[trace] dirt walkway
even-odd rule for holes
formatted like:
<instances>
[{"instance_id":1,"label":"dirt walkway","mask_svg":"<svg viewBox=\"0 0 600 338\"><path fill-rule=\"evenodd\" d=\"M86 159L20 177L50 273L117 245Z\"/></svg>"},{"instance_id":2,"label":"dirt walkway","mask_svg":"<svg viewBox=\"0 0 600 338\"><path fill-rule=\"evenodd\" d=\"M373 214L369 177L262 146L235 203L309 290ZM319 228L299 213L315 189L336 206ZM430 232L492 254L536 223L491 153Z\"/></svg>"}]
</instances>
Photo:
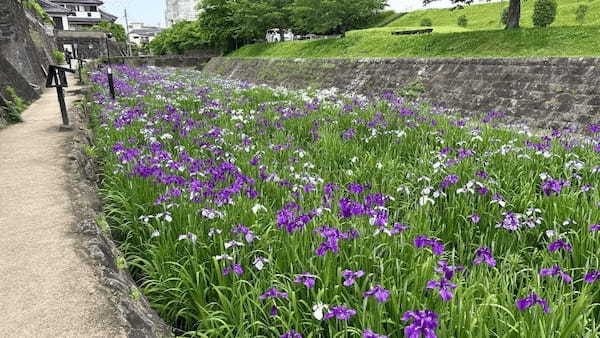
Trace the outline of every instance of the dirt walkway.
<instances>
[{"instance_id":1,"label":"dirt walkway","mask_svg":"<svg viewBox=\"0 0 600 338\"><path fill-rule=\"evenodd\" d=\"M61 122L56 93L54 89L45 91L41 99L32 104L23 115L25 123L14 125L0 131L0 337L125 337L125 331L120 325L116 311L90 265L81 251L81 236L75 232L75 223L68 192L67 156L65 145L72 136L71 132L59 132L58 127ZM68 93L68 101L72 102L77 97Z\"/></svg>"}]
</instances>

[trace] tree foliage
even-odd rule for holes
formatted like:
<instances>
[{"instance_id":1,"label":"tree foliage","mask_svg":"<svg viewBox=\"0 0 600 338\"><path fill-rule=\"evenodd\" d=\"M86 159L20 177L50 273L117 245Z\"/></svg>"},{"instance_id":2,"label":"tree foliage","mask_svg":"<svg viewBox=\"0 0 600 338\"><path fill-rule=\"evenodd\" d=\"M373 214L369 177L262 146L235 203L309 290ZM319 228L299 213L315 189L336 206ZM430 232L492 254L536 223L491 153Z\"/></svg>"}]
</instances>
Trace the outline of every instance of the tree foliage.
<instances>
[{"instance_id":1,"label":"tree foliage","mask_svg":"<svg viewBox=\"0 0 600 338\"><path fill-rule=\"evenodd\" d=\"M310 33L344 33L349 30L366 27L377 17L377 13L383 10L387 4L387 0L296 0L291 8L292 18L292 26L296 31Z\"/></svg>"},{"instance_id":2,"label":"tree foliage","mask_svg":"<svg viewBox=\"0 0 600 338\"><path fill-rule=\"evenodd\" d=\"M267 29L279 28L282 33L284 29L291 29L296 33L313 33L317 34L336 33L342 33L352 29L364 28L380 19L379 13L387 6L387 0L202 0L197 7L201 10L197 21L183 25L177 24L160 34L150 46L153 52L158 54L171 53L180 53L183 49L194 48L196 43L186 40L191 39L199 40L202 47L206 44L224 52L232 50L245 44L264 39Z\"/></svg>"},{"instance_id":3,"label":"tree foliage","mask_svg":"<svg viewBox=\"0 0 600 338\"><path fill-rule=\"evenodd\" d=\"M170 28L161 32L150 42L149 47L152 52L156 55L173 54L183 54L186 50L190 50L204 48L208 45L208 40L205 32L200 25L198 21L191 22L189 21L184 21L177 23Z\"/></svg>"},{"instance_id":4,"label":"tree foliage","mask_svg":"<svg viewBox=\"0 0 600 338\"><path fill-rule=\"evenodd\" d=\"M90 26L90 30L95 31L100 31L108 33L111 33L116 41L124 42L127 38L126 31L122 25L106 21L103 21L91 27Z\"/></svg>"}]
</instances>

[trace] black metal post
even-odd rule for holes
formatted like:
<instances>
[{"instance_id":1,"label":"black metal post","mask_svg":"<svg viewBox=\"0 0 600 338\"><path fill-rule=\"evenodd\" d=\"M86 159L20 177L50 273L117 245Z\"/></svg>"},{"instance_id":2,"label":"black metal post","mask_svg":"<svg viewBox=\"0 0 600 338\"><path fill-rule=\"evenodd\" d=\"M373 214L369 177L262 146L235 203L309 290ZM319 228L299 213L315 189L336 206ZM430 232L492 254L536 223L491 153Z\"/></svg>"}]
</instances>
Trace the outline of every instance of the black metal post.
<instances>
[{"instance_id":1,"label":"black metal post","mask_svg":"<svg viewBox=\"0 0 600 338\"><path fill-rule=\"evenodd\" d=\"M63 122L63 126L67 127L68 125L69 127L69 121L65 100L64 91L62 87L56 87L57 91L60 108Z\"/></svg>"},{"instance_id":2,"label":"black metal post","mask_svg":"<svg viewBox=\"0 0 600 338\"><path fill-rule=\"evenodd\" d=\"M108 40L110 36L107 34L106 38L107 58L108 65L107 74L110 94L112 99L115 100L116 95L115 94L114 82L113 80L112 67L110 57L109 43Z\"/></svg>"},{"instance_id":3,"label":"black metal post","mask_svg":"<svg viewBox=\"0 0 600 338\"><path fill-rule=\"evenodd\" d=\"M79 58L78 61L78 70L79 84L81 84L83 83L82 78L82 69L83 63L81 58Z\"/></svg>"}]
</instances>

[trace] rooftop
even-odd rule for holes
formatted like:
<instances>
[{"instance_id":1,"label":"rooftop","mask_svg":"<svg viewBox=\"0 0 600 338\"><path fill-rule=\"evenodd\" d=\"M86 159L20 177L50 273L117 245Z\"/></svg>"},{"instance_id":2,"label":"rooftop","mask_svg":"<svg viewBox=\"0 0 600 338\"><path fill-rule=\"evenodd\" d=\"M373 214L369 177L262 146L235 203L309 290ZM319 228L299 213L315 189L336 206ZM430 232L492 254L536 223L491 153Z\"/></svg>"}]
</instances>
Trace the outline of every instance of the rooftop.
<instances>
[{"instance_id":1,"label":"rooftop","mask_svg":"<svg viewBox=\"0 0 600 338\"><path fill-rule=\"evenodd\" d=\"M62 14L66 15L75 14L74 12L62 6L60 6L47 0L38 0L40 4L45 11L50 14Z\"/></svg>"},{"instance_id":2,"label":"rooftop","mask_svg":"<svg viewBox=\"0 0 600 338\"><path fill-rule=\"evenodd\" d=\"M97 6L104 4L104 2L99 0L52 0L52 2L62 4L70 4L89 5L99 5Z\"/></svg>"}]
</instances>

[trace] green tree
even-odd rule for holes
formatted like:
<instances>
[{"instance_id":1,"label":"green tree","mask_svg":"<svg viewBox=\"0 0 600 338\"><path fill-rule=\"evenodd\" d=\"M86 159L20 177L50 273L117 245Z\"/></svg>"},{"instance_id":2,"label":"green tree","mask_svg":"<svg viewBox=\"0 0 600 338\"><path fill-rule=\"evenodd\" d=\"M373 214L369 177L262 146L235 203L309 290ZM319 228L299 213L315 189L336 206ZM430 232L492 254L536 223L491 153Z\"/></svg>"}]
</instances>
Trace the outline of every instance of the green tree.
<instances>
[{"instance_id":1,"label":"green tree","mask_svg":"<svg viewBox=\"0 0 600 338\"><path fill-rule=\"evenodd\" d=\"M207 40L216 48L222 51L227 51L231 49L234 42L234 35L236 28L233 23L233 12L232 8L235 1L221 0L202 0L198 7L201 10L198 21L201 28L205 33Z\"/></svg>"},{"instance_id":2,"label":"green tree","mask_svg":"<svg viewBox=\"0 0 600 338\"><path fill-rule=\"evenodd\" d=\"M172 54L183 54L185 51L190 50L206 48L209 44L205 32L202 28L199 21L191 22L187 21L177 23L168 29L161 32L150 42L149 47L153 54L157 55Z\"/></svg>"},{"instance_id":3,"label":"green tree","mask_svg":"<svg viewBox=\"0 0 600 338\"><path fill-rule=\"evenodd\" d=\"M509 6L507 11L506 20L506 29L516 29L520 27L521 9L521 0L509 0ZM471 4L475 1L473 0L450 0L455 4L460 7ZM439 0L423 0L424 6L430 3Z\"/></svg>"},{"instance_id":4,"label":"green tree","mask_svg":"<svg viewBox=\"0 0 600 338\"><path fill-rule=\"evenodd\" d=\"M313 33L321 33L334 32L343 34L348 30L367 27L376 17L378 13L384 9L387 5L387 0L296 0L290 7L293 26L297 31Z\"/></svg>"},{"instance_id":5,"label":"green tree","mask_svg":"<svg viewBox=\"0 0 600 338\"><path fill-rule=\"evenodd\" d=\"M102 21L102 22L89 28L89 30L94 31L100 31L108 33L111 33L116 40L122 42L126 41L127 36L124 27L121 25L106 21Z\"/></svg>"}]
</instances>

